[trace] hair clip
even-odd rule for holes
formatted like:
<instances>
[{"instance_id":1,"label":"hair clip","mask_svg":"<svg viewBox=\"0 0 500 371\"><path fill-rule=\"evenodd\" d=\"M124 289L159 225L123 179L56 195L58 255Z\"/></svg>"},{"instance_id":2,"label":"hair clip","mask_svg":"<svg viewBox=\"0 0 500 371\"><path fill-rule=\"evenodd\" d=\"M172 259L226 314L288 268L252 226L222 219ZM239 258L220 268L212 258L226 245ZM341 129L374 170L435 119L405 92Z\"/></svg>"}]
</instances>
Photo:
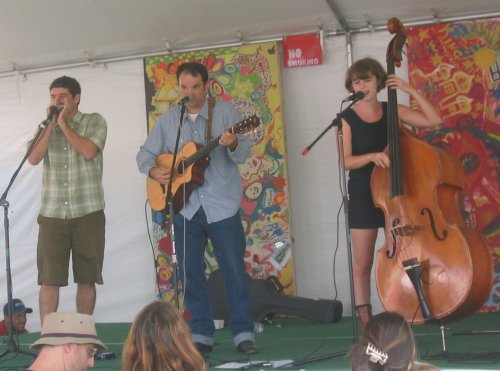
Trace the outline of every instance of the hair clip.
<instances>
[{"instance_id":1,"label":"hair clip","mask_svg":"<svg viewBox=\"0 0 500 371\"><path fill-rule=\"evenodd\" d=\"M370 342L367 346L365 354L366 353L369 357L369 361L373 363L379 363L380 365L384 365L388 358L388 354L381 351L372 344Z\"/></svg>"}]
</instances>

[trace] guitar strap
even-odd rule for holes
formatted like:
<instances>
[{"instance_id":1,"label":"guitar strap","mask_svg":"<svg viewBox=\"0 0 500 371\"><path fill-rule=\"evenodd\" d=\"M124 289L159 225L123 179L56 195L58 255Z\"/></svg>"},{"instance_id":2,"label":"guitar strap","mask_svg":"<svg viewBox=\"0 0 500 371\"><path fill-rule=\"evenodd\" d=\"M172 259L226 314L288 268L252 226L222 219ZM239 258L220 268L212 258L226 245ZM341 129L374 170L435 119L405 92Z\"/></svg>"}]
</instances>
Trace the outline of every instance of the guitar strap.
<instances>
[{"instance_id":1,"label":"guitar strap","mask_svg":"<svg viewBox=\"0 0 500 371\"><path fill-rule=\"evenodd\" d=\"M215 98L211 96L210 92L208 92L208 115L206 131L206 145L209 145L212 139L211 128L212 130L212 119L213 109L215 105ZM210 158L210 154L208 154L208 158Z\"/></svg>"}]
</instances>

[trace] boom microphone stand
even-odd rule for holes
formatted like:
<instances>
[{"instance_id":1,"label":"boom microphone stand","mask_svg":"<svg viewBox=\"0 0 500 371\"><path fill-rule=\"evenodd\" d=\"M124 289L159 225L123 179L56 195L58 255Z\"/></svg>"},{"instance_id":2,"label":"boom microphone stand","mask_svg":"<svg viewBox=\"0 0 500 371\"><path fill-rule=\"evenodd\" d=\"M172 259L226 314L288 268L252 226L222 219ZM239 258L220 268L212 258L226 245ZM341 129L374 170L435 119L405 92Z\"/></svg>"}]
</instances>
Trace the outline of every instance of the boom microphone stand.
<instances>
[{"instance_id":1,"label":"boom microphone stand","mask_svg":"<svg viewBox=\"0 0 500 371\"><path fill-rule=\"evenodd\" d=\"M1 358L9 353L18 353L35 357L37 354L27 351L23 351L19 349L13 337L14 328L13 327L12 279L11 275L10 258L9 227L8 211L9 203L7 200L7 195L11 187L22 167L33 150L40 136L49 123L56 112L53 108L51 112L46 120L41 123L37 132L20 164L12 176L8 185L0 200L0 204L4 209L5 248L6 262L7 299L8 313L8 338L5 342L6 344L6 348L0 355Z\"/></svg>"},{"instance_id":2,"label":"boom microphone stand","mask_svg":"<svg viewBox=\"0 0 500 371\"><path fill-rule=\"evenodd\" d=\"M343 101L351 100L352 101L347 108L338 113L336 117L310 145L303 150L302 154L306 155L317 142L323 137L326 132L334 127L338 128L337 133L337 137L339 148L339 154L341 169L341 191L343 199L345 222L345 228L347 248L348 260L351 304L353 335L353 340L358 337L358 330L355 312L355 301L353 280L352 255L350 232L348 220L348 208L349 202L347 195L347 185L345 173L343 138L342 121L341 119L344 112L364 97L363 92L358 92ZM311 358L302 361L294 362L286 366L297 365L301 365L312 362L321 361L339 356L344 356L347 352L345 351L325 355Z\"/></svg>"}]
</instances>

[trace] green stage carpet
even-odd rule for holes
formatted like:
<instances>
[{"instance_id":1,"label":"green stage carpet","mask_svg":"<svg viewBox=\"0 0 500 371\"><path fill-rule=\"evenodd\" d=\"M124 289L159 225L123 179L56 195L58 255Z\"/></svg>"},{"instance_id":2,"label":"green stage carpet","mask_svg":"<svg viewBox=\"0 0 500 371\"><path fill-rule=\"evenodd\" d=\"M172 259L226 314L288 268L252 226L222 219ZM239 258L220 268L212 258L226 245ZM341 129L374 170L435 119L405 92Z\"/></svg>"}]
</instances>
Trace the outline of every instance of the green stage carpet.
<instances>
[{"instance_id":1,"label":"green stage carpet","mask_svg":"<svg viewBox=\"0 0 500 371\"><path fill-rule=\"evenodd\" d=\"M340 322L329 324L320 323L300 318L274 318L270 323L266 323L262 332L256 334L256 342L259 348L259 353L250 357L239 354L234 348L230 331L226 328L216 331L216 344L208 359L209 370L218 370L221 365L229 364L229 369L235 369L250 362L245 369L258 370L272 370L284 363L294 363L279 369L300 370L350 370L348 359L344 355L353 339L353 331L351 317L344 317ZM444 370L500 370L500 313L479 313L459 322L447 325L445 342L447 351L443 352L440 326L432 325L418 325L414 327L420 360L434 364ZM116 358L109 360L96 360L94 370L120 370L120 360L122 347L130 325L129 323L97 324L98 335L111 351L116 353ZM31 357L23 354L7 353L0 360L0 370L13 371L31 363ZM23 351L29 351L28 345L38 338L39 332L14 338L19 343L18 348ZM0 345L0 351L4 351L6 347L3 341Z\"/></svg>"}]
</instances>

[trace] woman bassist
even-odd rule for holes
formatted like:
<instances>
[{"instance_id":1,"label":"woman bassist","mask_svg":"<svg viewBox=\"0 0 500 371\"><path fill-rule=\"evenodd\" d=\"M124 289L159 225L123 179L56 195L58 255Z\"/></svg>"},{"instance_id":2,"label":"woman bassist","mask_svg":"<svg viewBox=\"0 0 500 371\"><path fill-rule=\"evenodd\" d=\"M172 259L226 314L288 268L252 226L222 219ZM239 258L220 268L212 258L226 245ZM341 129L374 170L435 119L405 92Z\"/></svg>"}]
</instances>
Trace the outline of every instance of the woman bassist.
<instances>
[{"instance_id":1,"label":"woman bassist","mask_svg":"<svg viewBox=\"0 0 500 371\"><path fill-rule=\"evenodd\" d=\"M390 167L389 158L385 150L387 146L387 103L379 101L377 95L384 87L401 90L409 94L418 106L418 111L404 105L397 105L398 116L401 123L418 128L430 128L441 124L441 119L436 109L421 93L397 76L387 74L379 62L371 58L364 58L355 62L346 72L345 87L351 93L362 91L365 97L343 114L343 139L345 170L349 170L348 190L349 194L349 212L348 216L353 249L353 273L356 310L363 326L371 316L371 272L374 259L375 245L379 228L384 227L384 213L374 206L370 188L370 177L375 167Z\"/></svg>"}]
</instances>

